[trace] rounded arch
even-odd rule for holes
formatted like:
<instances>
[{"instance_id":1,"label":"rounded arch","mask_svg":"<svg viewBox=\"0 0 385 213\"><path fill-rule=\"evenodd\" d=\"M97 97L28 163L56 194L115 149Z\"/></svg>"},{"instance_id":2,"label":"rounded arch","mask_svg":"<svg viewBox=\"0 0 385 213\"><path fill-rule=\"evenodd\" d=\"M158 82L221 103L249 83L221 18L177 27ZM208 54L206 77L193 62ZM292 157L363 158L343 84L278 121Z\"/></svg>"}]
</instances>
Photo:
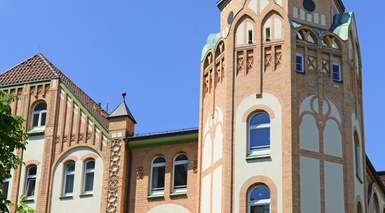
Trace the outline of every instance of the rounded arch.
<instances>
[{"instance_id":1,"label":"rounded arch","mask_svg":"<svg viewBox=\"0 0 385 213\"><path fill-rule=\"evenodd\" d=\"M180 205L176 204L161 204L163 205L158 205L150 209L147 213L160 213L164 212L171 213L189 213L191 212L184 207Z\"/></svg>"},{"instance_id":2,"label":"rounded arch","mask_svg":"<svg viewBox=\"0 0 385 213\"><path fill-rule=\"evenodd\" d=\"M214 49L215 51L214 50L215 54L215 58L222 54L225 50L225 44L223 40L221 40L223 39L219 40Z\"/></svg>"},{"instance_id":3,"label":"rounded arch","mask_svg":"<svg viewBox=\"0 0 385 213\"><path fill-rule=\"evenodd\" d=\"M317 45L319 42L319 38L315 32L311 29L311 28L304 26L301 27L296 29L296 36L297 40L303 41L312 44Z\"/></svg>"},{"instance_id":4,"label":"rounded arch","mask_svg":"<svg viewBox=\"0 0 385 213\"><path fill-rule=\"evenodd\" d=\"M92 147L88 146L81 145L77 145L67 150L59 155L59 156L54 163L53 171L55 171L57 167L60 163L65 161L68 156L72 156L70 154L77 151L78 150L85 149L83 150L88 150L95 153L97 157L100 157L103 161L103 156L99 151ZM74 156L70 158L76 159L78 159Z\"/></svg>"},{"instance_id":5,"label":"rounded arch","mask_svg":"<svg viewBox=\"0 0 385 213\"><path fill-rule=\"evenodd\" d=\"M240 212L247 212L248 200L248 195L251 189L256 186L259 185L263 185L267 187L270 191L270 196L271 202L270 200L271 213L277 213L277 190L275 185L273 181L269 178L265 176L254 176L245 181L241 188L240 193Z\"/></svg>"},{"instance_id":6,"label":"rounded arch","mask_svg":"<svg viewBox=\"0 0 385 213\"><path fill-rule=\"evenodd\" d=\"M187 159L189 159L189 157L186 152L182 151L181 151L177 153L176 153L173 158L173 160L172 158L173 162L177 160L177 158L184 155L186 158Z\"/></svg>"},{"instance_id":7,"label":"rounded arch","mask_svg":"<svg viewBox=\"0 0 385 213\"><path fill-rule=\"evenodd\" d=\"M326 47L334 49L341 49L342 47L343 41L335 34L330 32L326 32L321 35L321 45L324 47Z\"/></svg>"},{"instance_id":8,"label":"rounded arch","mask_svg":"<svg viewBox=\"0 0 385 213\"><path fill-rule=\"evenodd\" d=\"M209 50L206 54L206 56L204 58L203 68L205 69L210 65L213 63L213 55L212 50Z\"/></svg>"}]
</instances>

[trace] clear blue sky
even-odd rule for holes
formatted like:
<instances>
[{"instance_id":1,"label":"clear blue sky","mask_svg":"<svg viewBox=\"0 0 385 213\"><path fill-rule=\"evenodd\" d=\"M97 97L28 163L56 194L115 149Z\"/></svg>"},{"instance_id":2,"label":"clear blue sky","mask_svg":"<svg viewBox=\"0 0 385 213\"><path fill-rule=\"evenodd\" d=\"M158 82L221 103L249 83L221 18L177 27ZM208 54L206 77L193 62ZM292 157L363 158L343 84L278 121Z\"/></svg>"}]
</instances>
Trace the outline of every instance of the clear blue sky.
<instances>
[{"instance_id":1,"label":"clear blue sky","mask_svg":"<svg viewBox=\"0 0 385 213\"><path fill-rule=\"evenodd\" d=\"M104 0L67 0L63 1L41 0L2 0L0 4L0 70L3 71L38 52L42 52L47 57L93 98L98 102L108 103L111 109L121 101L121 91L127 91L129 107L138 121L137 132L148 132L193 127L197 127L199 94L199 67L201 50L209 33L219 31L219 12L215 5L216 0L179 1L175 0L162 1ZM366 142L367 152L377 168L385 171L385 140L382 134L385 133L385 43L385 20L384 15L385 1L377 1L373 2L353 0L344 0L349 11L356 11L363 59Z\"/></svg>"}]
</instances>

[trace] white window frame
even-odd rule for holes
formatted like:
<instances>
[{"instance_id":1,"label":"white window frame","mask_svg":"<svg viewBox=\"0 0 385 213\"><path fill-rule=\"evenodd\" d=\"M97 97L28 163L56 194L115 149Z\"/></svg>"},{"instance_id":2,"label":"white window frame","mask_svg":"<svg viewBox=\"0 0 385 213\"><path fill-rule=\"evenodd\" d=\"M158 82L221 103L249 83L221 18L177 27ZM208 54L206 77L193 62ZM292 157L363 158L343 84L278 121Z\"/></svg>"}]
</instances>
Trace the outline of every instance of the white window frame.
<instances>
[{"instance_id":1,"label":"white window frame","mask_svg":"<svg viewBox=\"0 0 385 213\"><path fill-rule=\"evenodd\" d=\"M259 200L259 201L254 202L250 202L250 197L251 193L255 190L254 189L258 187L259 186L256 186L252 188L253 189L249 191L247 197L247 205L248 203L247 209L248 213L251 213L251 207L258 206L259 206L269 205L270 213L271 211L271 191L270 194L270 199Z\"/></svg>"},{"instance_id":2,"label":"white window frame","mask_svg":"<svg viewBox=\"0 0 385 213\"><path fill-rule=\"evenodd\" d=\"M37 165L30 165L26 167L25 182L25 190L26 200L33 200L35 196L36 192L37 176ZM29 187L31 180L33 180L35 181L35 185L33 191L34 192L33 195L29 196L27 195ZM31 172L29 172L32 167L35 167L36 169L36 174L32 175L28 174Z\"/></svg>"},{"instance_id":3,"label":"white window frame","mask_svg":"<svg viewBox=\"0 0 385 213\"><path fill-rule=\"evenodd\" d=\"M183 165L186 164L187 166L187 168L189 163L187 155L184 153L180 153L182 154L179 154L174 158L173 165L172 185L172 192L175 193L186 193L187 191L187 181L188 177L186 177L186 185L181 187L180 185L178 188L175 188L174 184L176 183L174 182L175 176L175 166L179 165ZM176 160L180 155L184 155L187 159L188 160ZM187 176L188 174L188 168L187 169Z\"/></svg>"},{"instance_id":4,"label":"white window frame","mask_svg":"<svg viewBox=\"0 0 385 213\"><path fill-rule=\"evenodd\" d=\"M75 180L76 162L71 160L66 162L62 165L64 166L63 171L63 179L62 196L64 197L68 197L73 196L74 188L75 184ZM70 176L68 175L72 175L74 176L73 181L73 186L72 191L71 193L67 193L65 192L67 183L67 176ZM73 163L74 165L74 169L73 171L69 171L67 170L67 166L69 163Z\"/></svg>"},{"instance_id":5,"label":"white window frame","mask_svg":"<svg viewBox=\"0 0 385 213\"><path fill-rule=\"evenodd\" d=\"M301 73L305 73L305 66L304 59L304 55L300 53L296 53L295 64L295 68L296 72ZM301 57L301 64L302 70L297 70L297 64L298 66L297 61L297 57Z\"/></svg>"},{"instance_id":6,"label":"white window frame","mask_svg":"<svg viewBox=\"0 0 385 213\"><path fill-rule=\"evenodd\" d=\"M342 82L342 67L340 63L332 63L332 77L333 81L338 82ZM334 66L337 66L339 70L339 79L334 79Z\"/></svg>"},{"instance_id":7,"label":"white window frame","mask_svg":"<svg viewBox=\"0 0 385 213\"><path fill-rule=\"evenodd\" d=\"M271 151L270 152L271 146L271 141L270 139L270 144L267 146L260 146L256 149L255 150L251 150L250 141L251 143L251 138L250 131L252 131L250 121L251 123L252 118L258 114L262 113L266 113L269 116L270 122L268 123L261 124L256 127L252 128L255 129L260 129L269 128L270 134L271 137L271 119L267 112L260 111L262 112L256 112L252 114L251 115L248 120L247 127L247 155L250 156L265 156L270 155Z\"/></svg>"},{"instance_id":8,"label":"white window frame","mask_svg":"<svg viewBox=\"0 0 385 213\"><path fill-rule=\"evenodd\" d=\"M164 194L165 186L162 188L153 188L152 186L153 172L154 168L162 167L166 168L166 160L163 156L158 156L154 158L151 163L151 170L150 177L149 188L149 192L150 196L163 196ZM162 158L165 162L159 163L154 163L155 160L159 158Z\"/></svg>"},{"instance_id":9,"label":"white window frame","mask_svg":"<svg viewBox=\"0 0 385 213\"><path fill-rule=\"evenodd\" d=\"M95 159L91 158L84 161L83 179L82 194L86 195L90 195L93 194L94 190L95 178L95 171L96 163ZM93 185L92 190L88 191L87 192L85 188L86 186L87 178L87 174L89 174L92 173L94 174ZM94 163L94 168L92 169L87 169L87 164L91 162L92 160Z\"/></svg>"},{"instance_id":10,"label":"white window frame","mask_svg":"<svg viewBox=\"0 0 385 213\"><path fill-rule=\"evenodd\" d=\"M43 110L35 110L36 106L37 106L42 103L43 103L43 102L40 102L36 104L34 108L32 113L31 124L32 129L42 129L44 128L46 123L44 125L42 125L42 119L44 113L46 115L45 119L47 119L47 109ZM37 126L34 126L33 124L34 120L34 116L37 115L38 115L38 122ZM48 105L44 102L44 104L47 106ZM44 121L46 122L46 120Z\"/></svg>"},{"instance_id":11,"label":"white window frame","mask_svg":"<svg viewBox=\"0 0 385 213\"><path fill-rule=\"evenodd\" d=\"M7 192L6 193L8 194L3 194L3 195L7 200L8 198L8 196L10 188L8 187L10 187L11 177L9 178L7 178L3 180L3 188L1 189L3 193L4 191L4 184L7 183L8 184L7 188Z\"/></svg>"}]
</instances>

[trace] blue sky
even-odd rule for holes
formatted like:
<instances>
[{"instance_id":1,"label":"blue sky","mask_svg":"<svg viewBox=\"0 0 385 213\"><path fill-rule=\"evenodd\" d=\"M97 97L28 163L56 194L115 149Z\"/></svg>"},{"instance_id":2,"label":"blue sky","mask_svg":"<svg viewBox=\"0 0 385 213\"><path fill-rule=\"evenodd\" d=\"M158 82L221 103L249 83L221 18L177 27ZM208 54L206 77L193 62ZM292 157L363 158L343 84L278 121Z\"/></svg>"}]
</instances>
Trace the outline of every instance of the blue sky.
<instances>
[{"instance_id":1,"label":"blue sky","mask_svg":"<svg viewBox=\"0 0 385 213\"><path fill-rule=\"evenodd\" d=\"M163 1L97 0L69 0L63 1L41 0L28 1L22 0L2 0L0 4L0 24L2 33L0 33L0 70L3 71L38 52L42 52L47 57L93 98L98 102L109 105L111 111L121 100L121 92L126 91L129 107L138 121L137 132L141 133L193 127L197 127L199 98L199 67L201 50L209 33L219 31L219 12L215 5L215 0L178 1L174 0ZM355 11L357 17L363 61L364 84L365 130L367 152L377 168L385 171L385 140L382 135L385 131L385 53L385 32L383 12L385 1L372 2L353 0L344 0L348 11Z\"/></svg>"}]
</instances>

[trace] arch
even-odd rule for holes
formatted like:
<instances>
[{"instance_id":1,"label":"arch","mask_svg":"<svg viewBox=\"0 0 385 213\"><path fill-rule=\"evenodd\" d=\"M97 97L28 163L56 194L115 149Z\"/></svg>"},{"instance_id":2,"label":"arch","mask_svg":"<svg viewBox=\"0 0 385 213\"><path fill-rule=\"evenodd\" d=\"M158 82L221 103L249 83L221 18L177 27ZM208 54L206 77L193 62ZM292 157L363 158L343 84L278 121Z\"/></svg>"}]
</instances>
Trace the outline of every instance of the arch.
<instances>
[{"instance_id":1,"label":"arch","mask_svg":"<svg viewBox=\"0 0 385 213\"><path fill-rule=\"evenodd\" d=\"M248 154L252 154L256 152L261 150L270 149L270 135L271 119L268 113L263 111L257 111L250 115L248 119L247 131L248 137L247 142Z\"/></svg>"},{"instance_id":2,"label":"arch","mask_svg":"<svg viewBox=\"0 0 385 213\"><path fill-rule=\"evenodd\" d=\"M255 20L250 17L251 16L245 15L240 19L236 25L235 30L235 34L234 38L235 42L235 47L239 47L249 45L251 45L255 43L255 37L256 33L255 28Z\"/></svg>"},{"instance_id":3,"label":"arch","mask_svg":"<svg viewBox=\"0 0 385 213\"><path fill-rule=\"evenodd\" d=\"M248 203L248 194L252 188L258 185L263 185L267 187L270 191L270 212L273 213L277 213L277 190L275 185L273 181L269 178L265 176L254 176L245 181L241 188L240 193L240 205L239 212L249 212L247 211Z\"/></svg>"},{"instance_id":4,"label":"arch","mask_svg":"<svg viewBox=\"0 0 385 213\"><path fill-rule=\"evenodd\" d=\"M184 207L180 205L176 204L161 204L163 205L158 205L150 209L147 213L189 213L191 212Z\"/></svg>"},{"instance_id":5,"label":"arch","mask_svg":"<svg viewBox=\"0 0 385 213\"><path fill-rule=\"evenodd\" d=\"M47 114L47 103L43 100L38 100L32 105L31 122L30 126L32 129L43 128L45 127Z\"/></svg>"},{"instance_id":6,"label":"arch","mask_svg":"<svg viewBox=\"0 0 385 213\"><path fill-rule=\"evenodd\" d=\"M74 152L75 152L79 149L86 149L90 151L95 153L96 155L102 159L103 159L102 154L98 150L93 147L84 145L76 145L72 147L64 152L60 154L54 163L53 171L55 171L58 165L62 162L64 162L67 157L72 156L68 154ZM78 159L78 158L74 156L75 161L79 160Z\"/></svg>"},{"instance_id":7,"label":"arch","mask_svg":"<svg viewBox=\"0 0 385 213\"><path fill-rule=\"evenodd\" d=\"M324 47L333 48L331 49L336 49L340 50L342 46L343 42L338 36L332 33L328 32L321 34L321 45Z\"/></svg>"},{"instance_id":8,"label":"arch","mask_svg":"<svg viewBox=\"0 0 385 213\"><path fill-rule=\"evenodd\" d=\"M208 52L205 57L203 67L205 69L210 65L213 63L213 54L211 50L209 51Z\"/></svg>"},{"instance_id":9,"label":"arch","mask_svg":"<svg viewBox=\"0 0 385 213\"><path fill-rule=\"evenodd\" d=\"M149 194L152 195L162 195L164 194L165 180L165 175L166 161L165 157L161 155L157 155L152 159L151 164L151 168L149 186Z\"/></svg>"},{"instance_id":10,"label":"arch","mask_svg":"<svg viewBox=\"0 0 385 213\"><path fill-rule=\"evenodd\" d=\"M283 19L279 12L272 10L264 17L261 23L261 29L262 35L261 37L263 42L270 42L275 41L282 40L283 23Z\"/></svg>"},{"instance_id":11,"label":"arch","mask_svg":"<svg viewBox=\"0 0 385 213\"><path fill-rule=\"evenodd\" d=\"M258 211L264 211L262 212L270 211L271 196L270 189L264 184L257 184L249 188L247 203L248 201L247 208L248 212L253 212L255 211L250 210L254 208Z\"/></svg>"},{"instance_id":12,"label":"arch","mask_svg":"<svg viewBox=\"0 0 385 213\"><path fill-rule=\"evenodd\" d=\"M247 122L250 116L251 115L257 112L263 112L261 111L268 113L270 119L274 119L276 116L272 109L269 107L265 105L256 105L254 106L245 112L243 117L242 121Z\"/></svg>"},{"instance_id":13,"label":"arch","mask_svg":"<svg viewBox=\"0 0 385 213\"><path fill-rule=\"evenodd\" d=\"M314 45L318 44L319 39L317 35L311 28L302 26L304 27L297 28L295 32L296 32L296 36L297 40L305 42L310 44L314 44Z\"/></svg>"},{"instance_id":14,"label":"arch","mask_svg":"<svg viewBox=\"0 0 385 213\"><path fill-rule=\"evenodd\" d=\"M187 155L184 153L179 153L174 157L173 162L172 186L172 191L175 193L183 193L187 191L188 171L189 161Z\"/></svg>"},{"instance_id":15,"label":"arch","mask_svg":"<svg viewBox=\"0 0 385 213\"><path fill-rule=\"evenodd\" d=\"M225 44L223 40L219 40L219 41L215 47L214 50L215 48L215 58L216 58L220 55L225 51Z\"/></svg>"}]
</instances>

